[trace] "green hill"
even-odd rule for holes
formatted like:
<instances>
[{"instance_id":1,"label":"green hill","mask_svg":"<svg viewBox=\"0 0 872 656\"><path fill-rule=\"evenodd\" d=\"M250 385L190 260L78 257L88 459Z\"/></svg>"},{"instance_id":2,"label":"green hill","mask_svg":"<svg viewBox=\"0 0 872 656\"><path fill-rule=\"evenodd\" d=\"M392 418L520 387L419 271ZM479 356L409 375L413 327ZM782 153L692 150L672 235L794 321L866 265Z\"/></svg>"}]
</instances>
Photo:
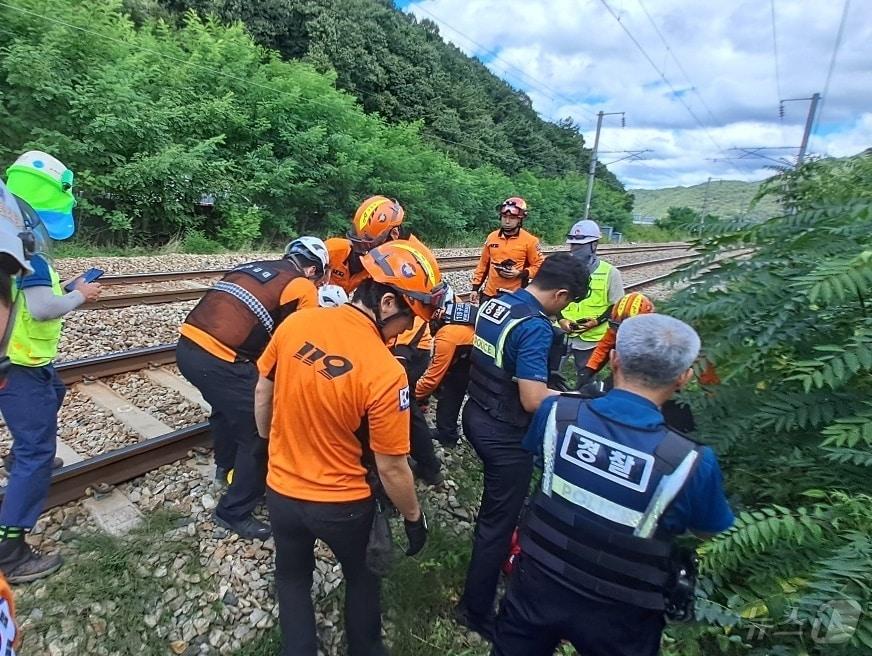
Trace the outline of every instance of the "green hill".
<instances>
[{"instance_id":1,"label":"green hill","mask_svg":"<svg viewBox=\"0 0 872 656\"><path fill-rule=\"evenodd\" d=\"M710 182L706 201L706 183L687 187L673 187L653 190L639 189L627 190L635 196L634 211L645 216L653 216L659 219L665 215L670 207L687 207L723 218L727 218L741 214L748 214L761 218L766 218L778 212L779 208L775 200L770 197L763 198L751 209L751 203L758 190L761 183L725 180L719 180Z\"/></svg>"}]
</instances>

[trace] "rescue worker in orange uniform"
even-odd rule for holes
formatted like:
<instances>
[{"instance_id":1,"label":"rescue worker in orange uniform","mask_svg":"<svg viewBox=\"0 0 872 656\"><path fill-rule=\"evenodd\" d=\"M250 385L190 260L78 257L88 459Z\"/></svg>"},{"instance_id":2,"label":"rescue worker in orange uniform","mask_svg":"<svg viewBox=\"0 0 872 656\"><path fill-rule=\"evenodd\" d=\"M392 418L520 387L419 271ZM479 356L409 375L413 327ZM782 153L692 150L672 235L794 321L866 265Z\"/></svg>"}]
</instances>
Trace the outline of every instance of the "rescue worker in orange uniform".
<instances>
[{"instance_id":1,"label":"rescue worker in orange uniform","mask_svg":"<svg viewBox=\"0 0 872 656\"><path fill-rule=\"evenodd\" d=\"M470 358L473 343L477 306L467 303L450 302L430 323L433 340L432 353L428 367L415 386L415 395L419 404L424 404L430 395L436 394L438 400L436 411L436 438L443 446L451 448L457 445L459 438L457 422L469 382Z\"/></svg>"},{"instance_id":2,"label":"rescue worker in orange uniform","mask_svg":"<svg viewBox=\"0 0 872 656\"><path fill-rule=\"evenodd\" d=\"M487 238L471 282L472 290L470 302L477 304L497 295L500 290L515 291L526 286L540 268L544 260L539 239L522 228L523 222L528 214L526 201L519 197L512 197L507 199L499 206L500 228L489 234Z\"/></svg>"},{"instance_id":3,"label":"rescue worker in orange uniform","mask_svg":"<svg viewBox=\"0 0 872 656\"><path fill-rule=\"evenodd\" d=\"M412 327L399 335L390 347L391 351L403 366L407 374L410 389L414 389L418 381L430 363L432 339L428 322L419 317L415 317ZM411 453L414 460L413 473L428 485L439 485L443 480L441 469L441 462L436 455L432 445L433 433L426 419L423 408L415 402L411 409Z\"/></svg>"},{"instance_id":4,"label":"rescue worker in orange uniform","mask_svg":"<svg viewBox=\"0 0 872 656\"><path fill-rule=\"evenodd\" d=\"M368 278L369 274L362 265L362 258L369 250L390 240L404 239L419 247L424 245L407 230L403 229L404 209L396 200L377 194L364 200L356 211L346 238L339 237L327 239L325 243L329 253L331 274L330 283L340 286L350 295L362 281Z\"/></svg>"},{"instance_id":5,"label":"rescue worker in orange uniform","mask_svg":"<svg viewBox=\"0 0 872 656\"><path fill-rule=\"evenodd\" d=\"M430 252L405 241L394 241L372 249L361 261L371 278L362 282L350 303L337 308L322 308L296 313L281 325L260 360L255 410L261 435L268 436L269 453L267 502L276 545L276 578L283 656L316 656L319 647L311 596L314 562L313 549L316 538L327 544L339 561L346 584L344 623L350 656L387 655L381 636L380 582L367 565L367 548L375 504L366 469L376 469L384 491L402 515L409 544L407 556L422 550L428 530L418 502L408 461L410 391L404 370L385 344L411 326L414 315L428 320L445 295L437 263Z\"/></svg>"},{"instance_id":6,"label":"rescue worker in orange uniform","mask_svg":"<svg viewBox=\"0 0 872 656\"><path fill-rule=\"evenodd\" d=\"M616 342L617 330L624 319L641 314L647 314L655 312L654 304L645 295L638 292L632 292L623 296L611 307L608 322L608 327L605 333L596 346L578 378L578 384L579 388L589 383L598 372L608 363L611 352L614 348Z\"/></svg>"},{"instance_id":7,"label":"rescue worker in orange uniform","mask_svg":"<svg viewBox=\"0 0 872 656\"><path fill-rule=\"evenodd\" d=\"M404 210L397 200L379 195L365 199L356 211L346 238L332 238L325 241L330 256L331 276L330 283L342 287L349 295L370 275L362 265L362 257L373 248L390 241L401 239L406 240L416 248L428 249L403 226ZM422 410L415 403L411 412L412 447L411 452L416 464L415 474L429 485L436 485L442 482L441 464L433 449L432 434ZM421 321L398 336L395 345L403 346L415 341L411 349L403 347L398 354L412 386L427 366L426 356L420 349L429 349L429 328ZM422 324L424 332L419 334Z\"/></svg>"},{"instance_id":8,"label":"rescue worker in orange uniform","mask_svg":"<svg viewBox=\"0 0 872 656\"><path fill-rule=\"evenodd\" d=\"M655 306L649 298L638 292L632 292L620 298L611 308L608 320L608 329L593 351L578 380L578 389L585 388L593 396L612 388L611 376L601 385L595 388L589 386L596 374L602 370L608 363L616 342L618 329L623 321L631 317L655 313ZM693 432L696 428L694 416L689 406L679 403L674 399L668 399L661 407L661 411L668 426L683 433ZM713 368L710 362L705 371L698 379L701 384L710 384Z\"/></svg>"},{"instance_id":9,"label":"rescue worker in orange uniform","mask_svg":"<svg viewBox=\"0 0 872 656\"><path fill-rule=\"evenodd\" d=\"M267 539L270 533L269 525L254 518L252 512L265 492L266 450L263 440L259 439L254 417L254 391L257 380L256 360L262 353L279 324L297 310L319 306L316 284L326 278L328 259L326 245L316 237L302 237L289 243L282 259L251 262L236 267L204 295L182 324L177 349L177 364L182 375L196 387L211 406L210 427L213 437L217 480L226 481L229 470L233 470L232 482L213 513L215 522L247 539Z\"/></svg>"}]
</instances>

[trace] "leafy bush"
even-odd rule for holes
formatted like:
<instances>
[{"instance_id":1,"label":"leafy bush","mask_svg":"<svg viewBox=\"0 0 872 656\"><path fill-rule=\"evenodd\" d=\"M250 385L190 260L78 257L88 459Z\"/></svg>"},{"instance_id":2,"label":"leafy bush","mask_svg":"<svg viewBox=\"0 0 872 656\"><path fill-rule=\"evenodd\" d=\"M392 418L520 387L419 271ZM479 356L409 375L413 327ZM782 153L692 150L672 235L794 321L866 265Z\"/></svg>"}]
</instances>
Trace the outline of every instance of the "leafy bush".
<instances>
[{"instance_id":1,"label":"leafy bush","mask_svg":"<svg viewBox=\"0 0 872 656\"><path fill-rule=\"evenodd\" d=\"M189 230L186 234L182 242L181 247L182 252L196 254L216 254L224 251L223 246L218 242L208 238L201 232L197 230Z\"/></svg>"},{"instance_id":2,"label":"leafy bush","mask_svg":"<svg viewBox=\"0 0 872 656\"><path fill-rule=\"evenodd\" d=\"M764 192L778 196L788 212L759 224L739 220L710 226L699 243L704 259L687 270L685 277L712 265L714 259L733 249L735 256L719 262L693 285L676 293L666 310L694 324L702 334L706 357L716 365L723 383L693 398L702 430L720 451L732 497L740 512L735 528L702 547L704 580L701 614L715 626L691 632L675 632L671 652L685 656L699 653L867 655L872 647L872 508L869 483L872 472L872 240L872 157L863 156L848 160L813 162L769 182Z\"/></svg>"}]
</instances>

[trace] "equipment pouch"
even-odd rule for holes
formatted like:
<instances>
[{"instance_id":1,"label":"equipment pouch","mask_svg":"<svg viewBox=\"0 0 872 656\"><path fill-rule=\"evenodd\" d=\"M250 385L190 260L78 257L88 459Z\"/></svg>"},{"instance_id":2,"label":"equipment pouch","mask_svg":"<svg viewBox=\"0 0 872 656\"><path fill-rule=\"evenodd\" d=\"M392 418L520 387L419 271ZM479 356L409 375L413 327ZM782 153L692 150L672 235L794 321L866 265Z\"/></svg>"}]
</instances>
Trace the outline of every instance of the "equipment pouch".
<instances>
[{"instance_id":1,"label":"equipment pouch","mask_svg":"<svg viewBox=\"0 0 872 656\"><path fill-rule=\"evenodd\" d=\"M686 547L675 547L672 558L672 571L673 575L666 593L665 604L665 618L672 623L685 623L693 621L695 617L695 591L697 579L697 558L694 550Z\"/></svg>"},{"instance_id":2,"label":"equipment pouch","mask_svg":"<svg viewBox=\"0 0 872 656\"><path fill-rule=\"evenodd\" d=\"M395 559L394 546L389 518L390 518L390 508L385 505L379 495L375 495L375 511L366 550L366 564L370 571L377 576L383 577L389 574Z\"/></svg>"}]
</instances>

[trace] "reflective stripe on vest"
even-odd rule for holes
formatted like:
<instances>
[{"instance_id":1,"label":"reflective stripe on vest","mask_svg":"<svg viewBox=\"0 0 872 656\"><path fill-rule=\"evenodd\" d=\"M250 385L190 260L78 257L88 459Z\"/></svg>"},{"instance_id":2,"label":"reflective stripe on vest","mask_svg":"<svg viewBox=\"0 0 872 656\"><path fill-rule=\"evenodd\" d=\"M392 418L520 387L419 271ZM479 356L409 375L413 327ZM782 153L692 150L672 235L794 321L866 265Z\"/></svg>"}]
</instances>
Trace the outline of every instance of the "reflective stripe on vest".
<instances>
[{"instance_id":1,"label":"reflective stripe on vest","mask_svg":"<svg viewBox=\"0 0 872 656\"><path fill-rule=\"evenodd\" d=\"M225 292L230 294L247 306L268 333L272 334L274 327L274 320L267 309L251 292L236 284L223 281L219 281L213 286L213 290Z\"/></svg>"},{"instance_id":2,"label":"reflective stripe on vest","mask_svg":"<svg viewBox=\"0 0 872 656\"><path fill-rule=\"evenodd\" d=\"M61 318L52 319L41 321L34 318L28 308L25 294L20 290L16 289L16 299L20 296L13 329L8 343L7 354L12 363L20 366L35 367L43 366L50 363L56 356L63 323ZM55 296L64 296L59 275L53 267L49 266L52 290Z\"/></svg>"},{"instance_id":3,"label":"reflective stripe on vest","mask_svg":"<svg viewBox=\"0 0 872 656\"><path fill-rule=\"evenodd\" d=\"M596 269L591 275L590 284L590 293L588 297L577 303L571 303L562 312L563 317L572 321L596 318L602 315L609 308L608 289L608 282L613 266L602 259ZM604 321L601 325L581 333L570 333L571 337L590 342L598 342L604 335L608 328L608 323Z\"/></svg>"},{"instance_id":4,"label":"reflective stripe on vest","mask_svg":"<svg viewBox=\"0 0 872 656\"><path fill-rule=\"evenodd\" d=\"M532 414L526 412L521 404L517 382L513 378L515 372L504 369L504 349L510 333L521 323L528 320L548 320L543 314L511 292L486 301L478 310L471 358L470 381L468 389L469 397L495 419L519 428L527 427Z\"/></svg>"}]
</instances>

